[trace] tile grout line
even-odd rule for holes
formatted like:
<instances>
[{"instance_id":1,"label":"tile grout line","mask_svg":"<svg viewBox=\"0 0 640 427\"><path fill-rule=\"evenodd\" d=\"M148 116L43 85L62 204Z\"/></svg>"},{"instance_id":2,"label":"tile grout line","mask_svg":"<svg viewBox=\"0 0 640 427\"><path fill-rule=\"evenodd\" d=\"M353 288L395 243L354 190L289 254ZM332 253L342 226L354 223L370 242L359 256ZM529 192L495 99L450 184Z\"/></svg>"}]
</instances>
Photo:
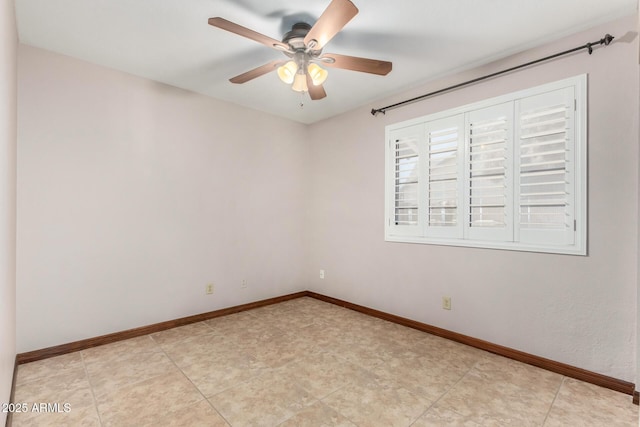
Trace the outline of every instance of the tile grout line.
<instances>
[{"instance_id":1,"label":"tile grout line","mask_svg":"<svg viewBox=\"0 0 640 427\"><path fill-rule=\"evenodd\" d=\"M545 425L550 414L552 410L556 400L565 381L567 377L563 376L558 387L553 399L546 414L541 426Z\"/></svg>"},{"instance_id":2,"label":"tile grout line","mask_svg":"<svg viewBox=\"0 0 640 427\"><path fill-rule=\"evenodd\" d=\"M94 403L94 405L100 426L104 426L103 425L101 414L99 409L94 387L92 383L91 378L88 372L87 365L85 359L84 352L80 350L80 354L87 381L89 384L92 396Z\"/></svg>"},{"instance_id":3,"label":"tile grout line","mask_svg":"<svg viewBox=\"0 0 640 427\"><path fill-rule=\"evenodd\" d=\"M159 343L156 342L151 335L154 334L149 334L152 340L154 340L160 349L165 355L183 375L196 389L203 398L229 426L233 425L219 411L211 401L204 395L200 389L166 352ZM215 393L214 396L221 393L238 386L241 384L245 384L254 379L264 374L264 372L260 372L260 373L245 380L242 380L232 386L227 387ZM207 322L214 319L209 319L202 322L217 336L223 336L215 328ZM248 351L236 346L238 351L243 354L251 357L255 357L255 355ZM245 313L255 319L259 319L259 317L252 313L253 310L249 310ZM278 328L274 328L285 334L286 332ZM190 337L178 340L175 342L179 342ZM273 370L277 368L269 367L269 370ZM293 361L286 363L288 364L293 362ZM315 400L319 402L319 399ZM295 416L295 414L291 416Z\"/></svg>"},{"instance_id":4,"label":"tile grout line","mask_svg":"<svg viewBox=\"0 0 640 427\"><path fill-rule=\"evenodd\" d=\"M254 378L264 375L266 370L274 371L283 370L288 366L295 364L301 357L297 357L280 366L276 367L266 364L270 367L254 377L243 382L246 383ZM293 414L280 422L276 425L278 426L297 416L301 412L319 402L323 403L321 398L313 397L313 402L301 408L300 410L296 411L291 410ZM280 332L281 337L289 335L289 332L276 323L270 326ZM291 382L301 389L307 391L294 376L289 378L294 381ZM255 313L251 313L252 310L248 311L255 319L264 321L259 315L255 315ZM257 357L257 356L247 351L246 353L253 357ZM314 347L313 351L318 353L318 350ZM301 328L309 326L310 325L306 325ZM289 314L294 314L296 313L286 313Z\"/></svg>"},{"instance_id":5,"label":"tile grout line","mask_svg":"<svg viewBox=\"0 0 640 427\"><path fill-rule=\"evenodd\" d=\"M229 426L233 426L218 410L209 400L202 392L199 387L198 388L189 377L176 363L165 351L160 344L154 340L150 333L149 335L150 339L152 339L160 349L165 356L192 385L203 398L203 399ZM213 330L208 324L206 326ZM206 324L206 321L203 322Z\"/></svg>"},{"instance_id":6,"label":"tile grout line","mask_svg":"<svg viewBox=\"0 0 640 427\"><path fill-rule=\"evenodd\" d=\"M326 354L332 355L341 360L354 366L372 376L379 378L379 376L370 369L358 363L349 360L341 356L340 354L334 353L327 349ZM331 406L324 402L324 398L325 399L354 383L348 383L341 386L335 390L318 400L322 403L322 404L331 409L346 419L351 423L357 426L358 424L347 416ZM374 366L373 368L377 368L387 363L387 361L381 359L381 363ZM421 413L416 419L412 421L410 425L414 424L424 413ZM410 394L416 394L411 391L406 389ZM398 384L397 384L400 388L405 388Z\"/></svg>"},{"instance_id":7,"label":"tile grout line","mask_svg":"<svg viewBox=\"0 0 640 427\"><path fill-rule=\"evenodd\" d=\"M159 377L164 374L159 374L146 378L133 380L124 384L119 387L121 388L135 386L149 380ZM153 343L157 346L160 351L144 351L137 353L132 353L135 355L149 354L160 353L162 350L159 345L152 340ZM144 335L130 339L137 339L145 337L149 337L151 340L150 334ZM109 394L107 391L103 393L98 395L101 396ZM118 354L127 353L123 351ZM106 347L111 344L105 344ZM83 363L84 361L84 354L83 356ZM93 348L98 348L97 346ZM85 350L80 351L84 352ZM92 388L93 391L93 385Z\"/></svg>"},{"instance_id":8,"label":"tile grout line","mask_svg":"<svg viewBox=\"0 0 640 427\"><path fill-rule=\"evenodd\" d=\"M291 415L277 424L278 426L297 416L299 414L308 408L318 403L319 403L341 415L346 419L349 419L326 404L323 399L338 390L334 390L334 391L320 398L314 396L311 403L303 407L297 411L289 409L292 413ZM254 377L241 382L241 384L245 384L254 379L264 375L268 371L274 372L281 370L298 362L304 356L288 361L283 365L276 367L268 365L268 369L264 370ZM283 336L289 335L290 331L288 331L278 324L272 324L271 327L279 332ZM307 391L295 377L291 377L292 383L303 390ZM261 320L260 312L257 316L253 311L255 310L249 310L247 313L251 315L256 320ZM324 349L314 347L313 351L317 353L322 353L331 354ZM252 357L257 357L253 352L239 349L244 353ZM313 322L303 327L310 326ZM339 390L345 386L342 386L338 388ZM265 313L268 317L269 313Z\"/></svg>"},{"instance_id":9,"label":"tile grout line","mask_svg":"<svg viewBox=\"0 0 640 427\"><path fill-rule=\"evenodd\" d=\"M335 408L324 402L324 398L325 399L336 393L341 390L347 387L347 385L342 385L342 386L325 396L321 399L319 401L324 405L343 417L351 423L355 425L356 426L358 426L358 424L352 420L347 416L341 412L340 412Z\"/></svg>"},{"instance_id":10,"label":"tile grout line","mask_svg":"<svg viewBox=\"0 0 640 427\"><path fill-rule=\"evenodd\" d=\"M443 398L447 395L475 368L481 361L482 357L481 357L473 363L461 377L439 397L422 413L411 423L412 426L415 422L424 416ZM457 414L464 417L464 415L460 413L453 409L448 408Z\"/></svg>"},{"instance_id":11,"label":"tile grout line","mask_svg":"<svg viewBox=\"0 0 640 427\"><path fill-rule=\"evenodd\" d=\"M149 334L136 337L130 339L135 339L148 338L157 347L158 351L144 351L137 353L133 353L137 355L161 353L175 366L175 362L171 359L157 342L153 339L152 334ZM162 373L147 378L130 381L120 387L120 388L129 387L134 387L147 381L166 375L166 373ZM101 425L104 424L97 407L97 400L95 392L90 380L84 357L84 350L80 351L80 352L87 377L91 386L92 393ZM105 396L110 393L105 392L99 396ZM123 350L122 352L118 352L118 354L127 353ZM187 376L178 368L185 377ZM110 345L109 343L104 346ZM191 382L188 377L186 378ZM195 388L200 392L199 389Z\"/></svg>"}]
</instances>

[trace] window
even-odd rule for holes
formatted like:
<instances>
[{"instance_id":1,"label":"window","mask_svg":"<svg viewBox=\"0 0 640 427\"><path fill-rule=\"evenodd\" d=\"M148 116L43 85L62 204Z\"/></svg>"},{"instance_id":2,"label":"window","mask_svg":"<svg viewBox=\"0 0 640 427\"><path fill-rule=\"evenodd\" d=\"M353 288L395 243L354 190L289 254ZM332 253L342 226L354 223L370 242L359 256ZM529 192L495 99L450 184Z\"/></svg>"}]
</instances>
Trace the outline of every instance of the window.
<instances>
[{"instance_id":1,"label":"window","mask_svg":"<svg viewBox=\"0 0 640 427\"><path fill-rule=\"evenodd\" d=\"M385 237L387 241L466 246L529 251L586 255L586 74L568 79L393 125L386 127L386 142Z\"/></svg>"}]
</instances>

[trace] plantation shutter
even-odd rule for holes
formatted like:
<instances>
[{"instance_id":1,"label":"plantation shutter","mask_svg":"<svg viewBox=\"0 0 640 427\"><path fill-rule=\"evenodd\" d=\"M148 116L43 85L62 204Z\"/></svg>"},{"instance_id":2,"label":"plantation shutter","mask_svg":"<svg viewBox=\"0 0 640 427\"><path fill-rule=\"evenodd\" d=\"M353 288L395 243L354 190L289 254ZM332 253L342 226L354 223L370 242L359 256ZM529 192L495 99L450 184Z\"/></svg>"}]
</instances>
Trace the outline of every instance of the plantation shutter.
<instances>
[{"instance_id":1,"label":"plantation shutter","mask_svg":"<svg viewBox=\"0 0 640 427\"><path fill-rule=\"evenodd\" d=\"M425 127L426 157L426 212L426 224L425 235L432 237L461 238L462 234L463 213L462 204L462 184L464 176L464 114L427 122Z\"/></svg>"},{"instance_id":2,"label":"plantation shutter","mask_svg":"<svg viewBox=\"0 0 640 427\"><path fill-rule=\"evenodd\" d=\"M587 75L581 75L387 126L385 152L385 240L391 241L581 255L587 254Z\"/></svg>"},{"instance_id":3,"label":"plantation shutter","mask_svg":"<svg viewBox=\"0 0 640 427\"><path fill-rule=\"evenodd\" d=\"M468 144L466 156L467 161L465 175L467 182L465 194L466 209L465 228L466 238L476 240L513 241L513 156L513 101L473 111L467 113L467 132Z\"/></svg>"},{"instance_id":4,"label":"plantation shutter","mask_svg":"<svg viewBox=\"0 0 640 427\"><path fill-rule=\"evenodd\" d=\"M390 140L389 140L394 178L392 183L393 187L391 193L393 194L389 227L392 233L398 235L416 235L421 234L422 221L420 219L421 210L420 193L420 157L419 152L424 133L424 125L420 124L396 130L390 133Z\"/></svg>"},{"instance_id":5,"label":"plantation shutter","mask_svg":"<svg viewBox=\"0 0 640 427\"><path fill-rule=\"evenodd\" d=\"M572 245L575 239L575 182L576 164L574 144L575 123L574 110L574 88L570 87L524 98L516 102L516 112L518 119L516 142L517 181L516 188L518 213L516 231L521 242L534 244L539 243L563 245Z\"/></svg>"}]
</instances>

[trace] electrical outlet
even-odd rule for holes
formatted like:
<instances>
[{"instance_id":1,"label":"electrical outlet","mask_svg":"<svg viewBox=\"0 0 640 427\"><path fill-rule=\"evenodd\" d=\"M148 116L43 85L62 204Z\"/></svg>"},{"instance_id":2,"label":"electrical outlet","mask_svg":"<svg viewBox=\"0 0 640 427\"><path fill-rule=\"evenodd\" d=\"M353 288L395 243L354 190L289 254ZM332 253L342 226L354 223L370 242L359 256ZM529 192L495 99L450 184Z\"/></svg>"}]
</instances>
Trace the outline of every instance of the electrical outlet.
<instances>
[{"instance_id":1,"label":"electrical outlet","mask_svg":"<svg viewBox=\"0 0 640 427\"><path fill-rule=\"evenodd\" d=\"M245 279L243 279L241 283L241 288L246 288L247 286L247 280Z\"/></svg>"},{"instance_id":2,"label":"electrical outlet","mask_svg":"<svg viewBox=\"0 0 640 427\"><path fill-rule=\"evenodd\" d=\"M205 293L208 294L213 294L214 290L214 285L211 283L210 283L206 285L205 289Z\"/></svg>"},{"instance_id":3,"label":"electrical outlet","mask_svg":"<svg viewBox=\"0 0 640 427\"><path fill-rule=\"evenodd\" d=\"M319 272L319 275L320 279L324 279L325 277L325 270L321 269Z\"/></svg>"},{"instance_id":4,"label":"electrical outlet","mask_svg":"<svg viewBox=\"0 0 640 427\"><path fill-rule=\"evenodd\" d=\"M451 297L448 297L446 296L442 298L442 308L446 310L451 310Z\"/></svg>"}]
</instances>

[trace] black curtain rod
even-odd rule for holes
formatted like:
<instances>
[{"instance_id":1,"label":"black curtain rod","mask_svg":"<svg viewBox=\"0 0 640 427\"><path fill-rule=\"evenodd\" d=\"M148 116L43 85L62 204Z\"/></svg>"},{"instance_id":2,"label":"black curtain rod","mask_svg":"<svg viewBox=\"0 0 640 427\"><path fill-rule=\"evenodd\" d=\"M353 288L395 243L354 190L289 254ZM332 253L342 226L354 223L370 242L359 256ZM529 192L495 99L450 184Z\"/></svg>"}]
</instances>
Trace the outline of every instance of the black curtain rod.
<instances>
[{"instance_id":1,"label":"black curtain rod","mask_svg":"<svg viewBox=\"0 0 640 427\"><path fill-rule=\"evenodd\" d=\"M614 38L614 37L607 33L603 38L596 42L591 42L581 46L561 52L542 58L490 74L457 84L438 90L413 98L384 107L377 109L372 109L371 114L375 116L379 113L386 114L386 111L392 109L411 103L422 100L426 98L481 81L519 69L523 68L542 62L584 49L587 49L590 56L593 52L593 45L603 45L608 46Z\"/></svg>"}]
</instances>

